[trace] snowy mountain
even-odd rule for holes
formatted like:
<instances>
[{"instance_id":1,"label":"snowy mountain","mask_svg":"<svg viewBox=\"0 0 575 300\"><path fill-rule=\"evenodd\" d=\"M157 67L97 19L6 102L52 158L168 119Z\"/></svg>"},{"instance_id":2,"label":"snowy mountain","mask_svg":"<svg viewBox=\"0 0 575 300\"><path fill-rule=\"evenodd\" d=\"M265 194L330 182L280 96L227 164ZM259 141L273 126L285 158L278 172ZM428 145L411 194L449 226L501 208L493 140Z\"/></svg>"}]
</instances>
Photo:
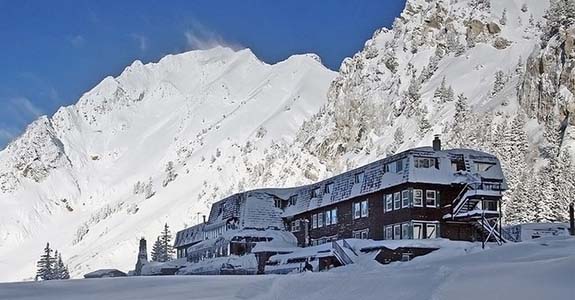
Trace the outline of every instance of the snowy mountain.
<instances>
[{"instance_id":1,"label":"snowy mountain","mask_svg":"<svg viewBox=\"0 0 575 300\"><path fill-rule=\"evenodd\" d=\"M447 147L464 147L496 153L502 161L510 187L505 197L506 222L513 223L531 221L560 221L566 219L568 204L575 189L575 171L572 164L574 135L572 122L569 117L575 108L573 95L575 91L573 67L575 62L574 41L575 5L573 1L508 0L502 1L476 0L442 1L408 0L404 11L391 28L378 30L359 53L345 60L328 92L328 103L301 128L287 160L282 158L268 163L276 172L274 176L263 177L261 185L280 185L287 179L281 174L289 174L290 170L304 170L289 177L314 180L355 167L407 148L430 145L433 135L440 134Z\"/></svg>"},{"instance_id":2,"label":"snowy mountain","mask_svg":"<svg viewBox=\"0 0 575 300\"><path fill-rule=\"evenodd\" d=\"M575 190L575 172L572 162L575 133L569 116L574 109L575 13L571 0L454 0L448 1L408 0L404 11L391 28L377 30L362 51L344 61L337 75L324 68L315 55L299 55L272 66L261 62L248 50L234 52L224 47L169 56L154 64L134 63L116 78L108 77L75 104L59 110L52 118L43 117L30 125L27 131L0 154L0 280L13 280L33 276L34 263L47 240L66 256L73 276L98 268L132 268L140 235L153 239L167 221L175 231L199 221L211 203L232 193L257 187L280 187L312 182L413 146L430 145L433 134L441 134L446 147L468 147L498 154L511 187L504 200L507 222L564 220L565 208Z\"/></svg>"},{"instance_id":3,"label":"snowy mountain","mask_svg":"<svg viewBox=\"0 0 575 300\"><path fill-rule=\"evenodd\" d=\"M214 49L167 56L158 62L144 65L137 60L116 78L108 77L81 97L77 104L59 109L52 118L42 117L30 125L25 133L0 153L0 280L15 280L33 276L35 262L44 244L48 241L63 253L74 276L102 266L116 266L126 269L133 267L139 236L155 238L166 221L176 230L198 222L208 210L210 203L249 183L242 181L246 172L262 172L259 162L269 149L293 142L297 128L326 102L326 90L336 74L323 66L315 55L297 55L275 65L269 65L259 61L250 50L235 51L219 47Z\"/></svg>"}]
</instances>

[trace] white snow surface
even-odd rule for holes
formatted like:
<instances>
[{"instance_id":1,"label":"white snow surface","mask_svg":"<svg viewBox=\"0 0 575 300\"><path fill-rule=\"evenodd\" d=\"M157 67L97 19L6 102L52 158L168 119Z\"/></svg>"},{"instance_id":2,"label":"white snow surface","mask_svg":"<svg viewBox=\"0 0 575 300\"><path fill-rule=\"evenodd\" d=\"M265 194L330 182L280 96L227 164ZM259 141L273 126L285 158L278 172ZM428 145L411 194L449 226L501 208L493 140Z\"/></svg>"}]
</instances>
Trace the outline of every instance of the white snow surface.
<instances>
[{"instance_id":1,"label":"white snow surface","mask_svg":"<svg viewBox=\"0 0 575 300\"><path fill-rule=\"evenodd\" d=\"M363 299L417 300L426 299L457 300L463 299L474 300L495 299L518 300L543 299L573 299L575 292L573 277L575 270L575 239L568 237L541 239L483 250L464 251L459 247L446 247L408 262L386 265L370 264L352 265L321 273L303 273L283 275L237 276L184 276L138 277L42 282L0 283L0 299L28 300L77 299L95 300L122 299L215 299L328 299L332 300Z\"/></svg>"}]
</instances>

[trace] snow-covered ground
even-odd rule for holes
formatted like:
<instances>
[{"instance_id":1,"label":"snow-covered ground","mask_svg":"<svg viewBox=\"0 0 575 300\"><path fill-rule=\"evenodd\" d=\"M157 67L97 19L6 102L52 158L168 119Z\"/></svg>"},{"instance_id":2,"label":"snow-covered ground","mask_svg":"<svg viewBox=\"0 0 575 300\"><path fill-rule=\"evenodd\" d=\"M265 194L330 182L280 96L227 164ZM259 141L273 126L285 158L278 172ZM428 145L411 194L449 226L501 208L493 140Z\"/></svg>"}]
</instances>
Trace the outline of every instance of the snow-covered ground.
<instances>
[{"instance_id":1,"label":"snow-covered ground","mask_svg":"<svg viewBox=\"0 0 575 300\"><path fill-rule=\"evenodd\" d=\"M575 239L568 237L554 237L507 245L483 251L471 244L467 254L459 247L441 249L433 253L406 263L395 263L385 266L374 264L357 264L322 273L303 273L286 275L236 276L185 276L139 277L41 282L7 283L0 285L0 299L40 299L44 300L61 299L172 299L331 299L384 299L388 300L429 299L453 300L494 299L519 300L532 299L575 299Z\"/></svg>"}]
</instances>

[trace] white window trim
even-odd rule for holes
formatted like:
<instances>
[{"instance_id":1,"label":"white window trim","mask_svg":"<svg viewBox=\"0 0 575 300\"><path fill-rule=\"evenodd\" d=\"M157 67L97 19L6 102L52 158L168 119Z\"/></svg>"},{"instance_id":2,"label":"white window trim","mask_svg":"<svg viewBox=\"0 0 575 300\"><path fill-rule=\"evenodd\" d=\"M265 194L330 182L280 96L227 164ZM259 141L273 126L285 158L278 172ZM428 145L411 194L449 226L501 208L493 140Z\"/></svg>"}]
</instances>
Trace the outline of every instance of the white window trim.
<instances>
[{"instance_id":1,"label":"white window trim","mask_svg":"<svg viewBox=\"0 0 575 300\"><path fill-rule=\"evenodd\" d=\"M393 197L394 203L393 207L395 211L396 210L401 209L401 193L399 192L395 192ZM397 204L399 205L396 205Z\"/></svg>"},{"instance_id":2,"label":"white window trim","mask_svg":"<svg viewBox=\"0 0 575 300\"><path fill-rule=\"evenodd\" d=\"M423 195L424 191L421 189L414 189L413 192L413 206L416 207L423 207L424 199ZM420 199L421 201L419 205L417 204L416 203L416 193L419 192L420 194Z\"/></svg>"},{"instance_id":3,"label":"white window trim","mask_svg":"<svg viewBox=\"0 0 575 300\"><path fill-rule=\"evenodd\" d=\"M425 206L428 207L432 208L436 208L438 207L437 202L437 193L439 193L435 190L426 190L425 193ZM429 205L428 203L429 199L433 199L433 205ZM428 193L432 193L433 197L431 198L428 197Z\"/></svg>"},{"instance_id":4,"label":"white window trim","mask_svg":"<svg viewBox=\"0 0 575 300\"><path fill-rule=\"evenodd\" d=\"M402 208L408 208L410 205L410 190L403 190L401 193L401 204ZM406 203L404 196L407 195L407 201Z\"/></svg>"},{"instance_id":5,"label":"white window trim","mask_svg":"<svg viewBox=\"0 0 575 300\"><path fill-rule=\"evenodd\" d=\"M331 211L332 222L330 223L333 225L337 224L338 220L337 215L337 208L333 208Z\"/></svg>"},{"instance_id":6,"label":"white window trim","mask_svg":"<svg viewBox=\"0 0 575 300\"><path fill-rule=\"evenodd\" d=\"M321 212L317 214L318 226L318 228L322 228L324 225L324 216L323 212Z\"/></svg>"},{"instance_id":7,"label":"white window trim","mask_svg":"<svg viewBox=\"0 0 575 300\"><path fill-rule=\"evenodd\" d=\"M393 205L394 207L393 198L393 194L386 194L385 197L385 205L384 207L386 212L390 212L393 211Z\"/></svg>"},{"instance_id":8,"label":"white window trim","mask_svg":"<svg viewBox=\"0 0 575 300\"><path fill-rule=\"evenodd\" d=\"M353 220L361 218L361 203L359 202L354 202L352 207L353 211Z\"/></svg>"},{"instance_id":9,"label":"white window trim","mask_svg":"<svg viewBox=\"0 0 575 300\"><path fill-rule=\"evenodd\" d=\"M361 213L361 217L368 217L369 213L369 204L368 200L365 200L360 202L361 203L360 205ZM364 209L365 206L365 211Z\"/></svg>"},{"instance_id":10,"label":"white window trim","mask_svg":"<svg viewBox=\"0 0 575 300\"><path fill-rule=\"evenodd\" d=\"M331 221L332 220L331 217L331 210L327 210L324 212L325 220L325 226L328 226L332 224Z\"/></svg>"}]
</instances>

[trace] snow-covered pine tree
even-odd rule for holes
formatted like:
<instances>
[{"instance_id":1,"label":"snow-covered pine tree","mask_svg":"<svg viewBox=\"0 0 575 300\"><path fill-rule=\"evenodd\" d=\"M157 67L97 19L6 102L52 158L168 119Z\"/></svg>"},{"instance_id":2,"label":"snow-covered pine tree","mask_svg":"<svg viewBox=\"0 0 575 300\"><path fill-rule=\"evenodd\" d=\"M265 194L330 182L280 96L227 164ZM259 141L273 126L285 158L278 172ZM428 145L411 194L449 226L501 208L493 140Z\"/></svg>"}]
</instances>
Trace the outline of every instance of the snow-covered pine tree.
<instances>
[{"instance_id":1,"label":"snow-covered pine tree","mask_svg":"<svg viewBox=\"0 0 575 300\"><path fill-rule=\"evenodd\" d=\"M50 280L52 279L54 274L53 270L54 264L54 258L52 255L53 250L50 247L49 243L47 243L45 249L44 247L44 252L41 256L40 260L37 263L37 277L43 280Z\"/></svg>"},{"instance_id":2,"label":"snow-covered pine tree","mask_svg":"<svg viewBox=\"0 0 575 300\"><path fill-rule=\"evenodd\" d=\"M535 216L533 206L530 202L531 197L533 197L532 192L533 177L529 174L524 173L522 177L510 198L504 205L504 214L505 222L511 224L517 224L531 222L534 220Z\"/></svg>"},{"instance_id":3,"label":"snow-covered pine tree","mask_svg":"<svg viewBox=\"0 0 575 300\"><path fill-rule=\"evenodd\" d=\"M502 70L498 70L495 74L495 79L493 89L491 93L492 96L494 96L501 91L504 87L507 81L505 74Z\"/></svg>"},{"instance_id":4,"label":"snow-covered pine tree","mask_svg":"<svg viewBox=\"0 0 575 300\"><path fill-rule=\"evenodd\" d=\"M158 257L158 261L163 262L169 261L172 260L175 252L171 243L171 232L170 232L168 224L166 223L160 237L161 251Z\"/></svg>"},{"instance_id":5,"label":"snow-covered pine tree","mask_svg":"<svg viewBox=\"0 0 575 300\"><path fill-rule=\"evenodd\" d=\"M499 21L500 24L502 25L506 25L507 21L507 15L506 17L507 11L504 7L503 13L502 11L502 15Z\"/></svg>"},{"instance_id":6,"label":"snow-covered pine tree","mask_svg":"<svg viewBox=\"0 0 575 300\"><path fill-rule=\"evenodd\" d=\"M575 0L552 0L548 9L545 15L546 20L546 24L542 38L543 41L546 41L558 32L559 28L565 26L569 26L575 23ZM532 14L530 20L530 26L534 23Z\"/></svg>"},{"instance_id":7,"label":"snow-covered pine tree","mask_svg":"<svg viewBox=\"0 0 575 300\"><path fill-rule=\"evenodd\" d=\"M445 97L445 102L452 102L454 100L455 94L453 89L451 85L447 89Z\"/></svg>"},{"instance_id":8,"label":"snow-covered pine tree","mask_svg":"<svg viewBox=\"0 0 575 300\"><path fill-rule=\"evenodd\" d=\"M454 147L465 147L467 144L467 127L470 114L470 110L468 104L468 99L463 94L459 94L457 100L455 104L455 112L452 126L450 132L449 144Z\"/></svg>"},{"instance_id":9,"label":"snow-covered pine tree","mask_svg":"<svg viewBox=\"0 0 575 300\"><path fill-rule=\"evenodd\" d=\"M171 182L176 179L177 175L174 170L174 165L173 161L169 161L166 166L165 173L166 171L166 177L163 182L161 186L165 187Z\"/></svg>"},{"instance_id":10,"label":"snow-covered pine tree","mask_svg":"<svg viewBox=\"0 0 575 300\"><path fill-rule=\"evenodd\" d=\"M162 244L160 240L160 239L159 235L153 245L151 253L151 261L159 261L160 254L162 253Z\"/></svg>"},{"instance_id":11,"label":"snow-covered pine tree","mask_svg":"<svg viewBox=\"0 0 575 300\"><path fill-rule=\"evenodd\" d=\"M439 87L435 90L434 94L434 98L438 99L442 99L443 98L445 94L447 89L446 79L445 75L442 79L442 80Z\"/></svg>"},{"instance_id":12,"label":"snow-covered pine tree","mask_svg":"<svg viewBox=\"0 0 575 300\"><path fill-rule=\"evenodd\" d=\"M67 267L63 262L61 255L62 254L55 251L54 260L55 258L54 269L54 274L53 279L58 280L62 280L71 278L70 277L69 272Z\"/></svg>"},{"instance_id":13,"label":"snow-covered pine tree","mask_svg":"<svg viewBox=\"0 0 575 300\"><path fill-rule=\"evenodd\" d=\"M144 195L145 199L148 199L155 195L155 191L153 189L153 182L151 177L150 177L147 184L145 186L143 192L144 190Z\"/></svg>"},{"instance_id":14,"label":"snow-covered pine tree","mask_svg":"<svg viewBox=\"0 0 575 300\"><path fill-rule=\"evenodd\" d=\"M520 111L507 129L502 138L502 147L501 151L507 154L503 158L503 165L506 177L510 190L513 191L517 185L521 177L523 171L528 172L527 167L526 158L528 147L528 142L526 133L524 129L525 123L525 118L524 113Z\"/></svg>"}]
</instances>

